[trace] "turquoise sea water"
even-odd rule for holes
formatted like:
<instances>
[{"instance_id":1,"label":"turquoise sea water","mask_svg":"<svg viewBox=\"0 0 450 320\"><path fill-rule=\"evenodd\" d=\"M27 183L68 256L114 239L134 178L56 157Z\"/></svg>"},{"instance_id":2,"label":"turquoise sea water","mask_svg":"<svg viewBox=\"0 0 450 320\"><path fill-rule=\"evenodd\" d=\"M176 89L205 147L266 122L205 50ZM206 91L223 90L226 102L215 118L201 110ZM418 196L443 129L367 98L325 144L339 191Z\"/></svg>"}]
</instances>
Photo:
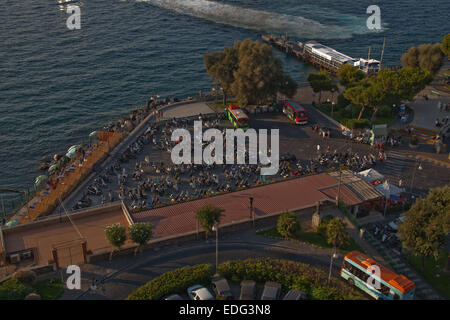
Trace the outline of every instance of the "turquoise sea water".
<instances>
[{"instance_id":1,"label":"turquoise sea water","mask_svg":"<svg viewBox=\"0 0 450 320\"><path fill-rule=\"evenodd\" d=\"M398 65L401 54L411 46L426 42L437 42L450 30L447 16L450 11L450 2L446 0L419 1L415 0L386 1L314 0L297 1L243 0L212 1L200 0L94 0L74 1L81 9L81 30L68 30L66 26L67 12L56 0L35 1L2 0L0 18L0 188L24 189L31 186L39 171L39 160L52 154L66 151L69 146L86 140L89 133L137 107L144 105L153 91L160 95L180 98L197 95L199 90L209 91L211 83L205 71L202 54L231 45L234 41L249 37L257 40L263 32L285 33L299 40L316 39L353 57L367 57L368 46L372 46L372 57L379 58L384 36L387 40L385 62L389 65ZM365 27L366 9L370 4L379 4L384 29L378 32L370 31ZM298 81L304 81L312 68L280 54L289 73Z\"/></svg>"}]
</instances>

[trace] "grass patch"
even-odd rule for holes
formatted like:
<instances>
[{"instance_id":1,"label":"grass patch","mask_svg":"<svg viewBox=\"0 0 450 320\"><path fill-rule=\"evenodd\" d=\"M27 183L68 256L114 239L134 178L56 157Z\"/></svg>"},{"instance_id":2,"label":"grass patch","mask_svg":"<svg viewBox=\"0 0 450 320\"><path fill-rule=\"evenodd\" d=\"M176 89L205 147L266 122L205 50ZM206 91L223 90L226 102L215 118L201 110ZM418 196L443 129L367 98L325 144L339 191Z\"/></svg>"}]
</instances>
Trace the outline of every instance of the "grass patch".
<instances>
[{"instance_id":1,"label":"grass patch","mask_svg":"<svg viewBox=\"0 0 450 320\"><path fill-rule=\"evenodd\" d=\"M324 236L317 232L311 231L302 231L299 236L296 240L304 242L315 245L322 248L331 249L332 245L329 244ZM338 251L345 254L351 251L358 251L362 253L365 253L363 249L355 242L353 238L350 238L349 242ZM270 238L283 239L283 238L278 232L276 227L256 232L257 235L265 236Z\"/></svg>"},{"instance_id":2,"label":"grass patch","mask_svg":"<svg viewBox=\"0 0 450 320\"><path fill-rule=\"evenodd\" d=\"M420 256L416 256L409 254L407 258L408 263L441 293L446 299L450 299L450 274L445 272L445 267L447 260L447 253L442 252L437 261L431 257L425 259L425 272L422 271L422 260Z\"/></svg>"},{"instance_id":3,"label":"grass patch","mask_svg":"<svg viewBox=\"0 0 450 320\"><path fill-rule=\"evenodd\" d=\"M62 294L64 292L63 285L60 279L51 279L47 280L39 281L33 286L37 293L41 296L41 300L55 300L59 298Z\"/></svg>"},{"instance_id":4,"label":"grass patch","mask_svg":"<svg viewBox=\"0 0 450 320\"><path fill-rule=\"evenodd\" d=\"M6 281L0 285L0 300L24 300L27 295L31 293L35 293L39 294L42 300L56 300L62 295L63 291L63 286L60 279L51 279L39 281L32 285L20 282L16 280L11 279Z\"/></svg>"}]
</instances>

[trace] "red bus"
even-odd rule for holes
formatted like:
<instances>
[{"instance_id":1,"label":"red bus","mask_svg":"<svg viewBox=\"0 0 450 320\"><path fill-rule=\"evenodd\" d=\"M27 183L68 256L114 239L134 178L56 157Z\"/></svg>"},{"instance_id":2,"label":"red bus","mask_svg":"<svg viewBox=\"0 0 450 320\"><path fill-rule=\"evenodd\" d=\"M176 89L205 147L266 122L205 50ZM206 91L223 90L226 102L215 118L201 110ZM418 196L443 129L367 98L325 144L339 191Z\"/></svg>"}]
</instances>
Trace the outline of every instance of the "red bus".
<instances>
[{"instance_id":1,"label":"red bus","mask_svg":"<svg viewBox=\"0 0 450 320\"><path fill-rule=\"evenodd\" d=\"M282 110L285 115L292 120L297 124L306 124L308 121L307 113L305 108L293 101L289 100L285 100L283 103L283 108Z\"/></svg>"},{"instance_id":2,"label":"red bus","mask_svg":"<svg viewBox=\"0 0 450 320\"><path fill-rule=\"evenodd\" d=\"M351 285L357 287L378 300L412 300L415 292L415 283L402 275L394 272L381 265L362 253L355 251L351 251L344 258L341 270L341 276ZM378 275L372 272L371 268L373 269L375 266L379 271ZM373 281L378 282L378 285L373 285ZM372 276L372 280L368 278Z\"/></svg>"}]
</instances>

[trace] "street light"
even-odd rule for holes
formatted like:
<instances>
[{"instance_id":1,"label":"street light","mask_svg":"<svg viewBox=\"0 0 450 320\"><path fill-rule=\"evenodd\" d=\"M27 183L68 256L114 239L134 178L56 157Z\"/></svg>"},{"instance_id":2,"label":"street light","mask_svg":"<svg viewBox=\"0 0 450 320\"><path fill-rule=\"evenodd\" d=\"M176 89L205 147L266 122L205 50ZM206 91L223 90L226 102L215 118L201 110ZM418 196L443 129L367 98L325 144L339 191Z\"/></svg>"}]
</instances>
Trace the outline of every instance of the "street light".
<instances>
[{"instance_id":1,"label":"street light","mask_svg":"<svg viewBox=\"0 0 450 320\"><path fill-rule=\"evenodd\" d=\"M421 163L417 166L418 159L416 157L416 162L413 173L410 189L410 193L412 194L413 190L414 181L417 169L421 170L424 168L421 165Z\"/></svg>"},{"instance_id":2,"label":"street light","mask_svg":"<svg viewBox=\"0 0 450 320\"><path fill-rule=\"evenodd\" d=\"M333 254L331 256L330 265L328 279L328 284L330 280L331 279L332 267L333 263L333 259L336 259L338 256L336 252L336 248L335 246Z\"/></svg>"},{"instance_id":3,"label":"street light","mask_svg":"<svg viewBox=\"0 0 450 320\"><path fill-rule=\"evenodd\" d=\"M218 232L219 226L218 228L218 223L216 222L212 229L212 230L216 232L216 259L215 272L217 275L218 263Z\"/></svg>"}]
</instances>

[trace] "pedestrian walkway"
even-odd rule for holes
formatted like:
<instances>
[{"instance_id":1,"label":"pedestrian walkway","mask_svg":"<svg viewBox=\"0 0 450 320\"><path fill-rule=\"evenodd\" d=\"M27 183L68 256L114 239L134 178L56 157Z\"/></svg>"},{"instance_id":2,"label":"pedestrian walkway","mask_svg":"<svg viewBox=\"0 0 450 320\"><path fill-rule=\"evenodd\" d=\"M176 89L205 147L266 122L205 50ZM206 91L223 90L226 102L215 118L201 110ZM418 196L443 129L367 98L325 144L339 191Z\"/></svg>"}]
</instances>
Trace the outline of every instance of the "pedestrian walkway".
<instances>
[{"instance_id":1,"label":"pedestrian walkway","mask_svg":"<svg viewBox=\"0 0 450 320\"><path fill-rule=\"evenodd\" d=\"M404 172L407 171L408 167L412 166L414 162L414 155L396 151L390 150L386 152L387 156L387 160L380 166L375 169L384 176L391 183L398 186L401 179L402 183L401 188L409 185L411 181L405 181L411 179L406 178Z\"/></svg>"},{"instance_id":2,"label":"pedestrian walkway","mask_svg":"<svg viewBox=\"0 0 450 320\"><path fill-rule=\"evenodd\" d=\"M433 146L437 142L436 137L439 133L439 131L429 129L413 125L410 127L414 128L414 134L418 137L419 143L427 144Z\"/></svg>"}]
</instances>

